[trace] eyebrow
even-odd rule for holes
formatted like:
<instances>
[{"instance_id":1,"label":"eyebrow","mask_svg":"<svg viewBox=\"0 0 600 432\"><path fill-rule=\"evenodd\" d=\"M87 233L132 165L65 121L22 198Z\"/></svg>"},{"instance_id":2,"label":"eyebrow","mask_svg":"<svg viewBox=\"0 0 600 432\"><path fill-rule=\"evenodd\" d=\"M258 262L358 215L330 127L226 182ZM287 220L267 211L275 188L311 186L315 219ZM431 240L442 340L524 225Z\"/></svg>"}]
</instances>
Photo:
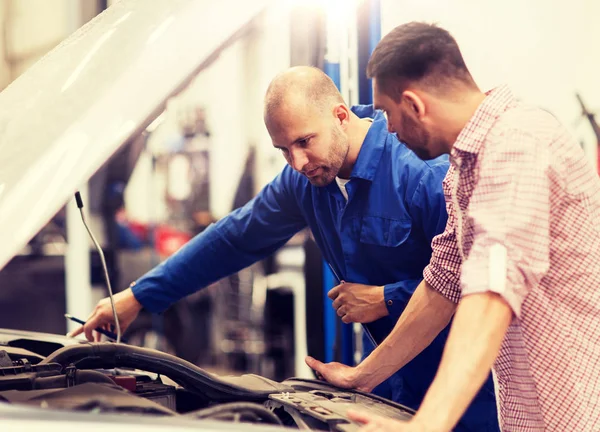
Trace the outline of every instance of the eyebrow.
<instances>
[{"instance_id":1,"label":"eyebrow","mask_svg":"<svg viewBox=\"0 0 600 432\"><path fill-rule=\"evenodd\" d=\"M314 136L314 134L310 134L299 137L292 142L292 145L304 140L306 140ZM288 147L281 146L275 145L273 146L277 149L284 149Z\"/></svg>"},{"instance_id":2,"label":"eyebrow","mask_svg":"<svg viewBox=\"0 0 600 432\"><path fill-rule=\"evenodd\" d=\"M306 140L311 137L315 135L313 134L309 134L302 136L293 141L293 144L298 143L298 142Z\"/></svg>"}]
</instances>

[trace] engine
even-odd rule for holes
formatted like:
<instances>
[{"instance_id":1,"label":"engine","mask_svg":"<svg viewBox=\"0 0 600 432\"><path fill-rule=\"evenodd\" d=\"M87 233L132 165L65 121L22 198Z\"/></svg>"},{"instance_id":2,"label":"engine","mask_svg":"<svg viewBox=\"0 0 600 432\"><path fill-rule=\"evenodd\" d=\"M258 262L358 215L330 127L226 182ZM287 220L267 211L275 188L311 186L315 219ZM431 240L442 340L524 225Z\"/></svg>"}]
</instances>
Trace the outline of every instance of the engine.
<instances>
[{"instance_id":1,"label":"engine","mask_svg":"<svg viewBox=\"0 0 600 432\"><path fill-rule=\"evenodd\" d=\"M214 375L182 359L154 350L113 343L82 343L61 348L44 357L21 347L0 346L0 402L61 410L101 413L137 414L170 417L174 419L207 419L234 422L277 425L303 429L333 431L351 431L359 428L345 417L348 408L357 408L399 419L408 420L412 415L412 410L370 394L339 389L322 382L313 380L291 379L279 383L257 375L245 375L234 377L222 377Z\"/></svg>"}]
</instances>

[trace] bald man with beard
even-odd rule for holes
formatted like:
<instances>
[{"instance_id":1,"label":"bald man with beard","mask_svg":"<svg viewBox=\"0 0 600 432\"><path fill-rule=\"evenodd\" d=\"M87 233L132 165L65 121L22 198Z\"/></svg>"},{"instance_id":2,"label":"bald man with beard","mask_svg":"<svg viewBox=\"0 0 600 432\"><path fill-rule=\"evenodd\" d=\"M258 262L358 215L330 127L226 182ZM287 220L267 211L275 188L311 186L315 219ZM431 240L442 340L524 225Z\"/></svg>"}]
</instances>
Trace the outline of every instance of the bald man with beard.
<instances>
[{"instance_id":1,"label":"bald man with beard","mask_svg":"<svg viewBox=\"0 0 600 432\"><path fill-rule=\"evenodd\" d=\"M442 182L449 166L447 156L423 162L388 130L386 117L371 106L348 107L330 78L317 68L295 67L273 78L265 96L264 119L274 147L282 153L288 164L275 179L265 186L255 198L194 238L177 253L132 284L129 289L115 296L116 307L123 330L128 327L143 307L154 313L162 312L175 302L272 254L295 234L308 226L324 257L341 280L329 293L338 316L346 323L362 323L376 343L382 341L391 331L422 278L423 270L430 260L432 238L444 230L447 218ZM418 408L436 372L447 335L446 329L424 351L389 380L390 398L414 409ZM457 427L457 431L498 431L493 383L490 378ZM99 339L92 329L114 323L109 300L104 298L97 306L87 323L72 334L85 333L88 340Z\"/></svg>"}]
</instances>

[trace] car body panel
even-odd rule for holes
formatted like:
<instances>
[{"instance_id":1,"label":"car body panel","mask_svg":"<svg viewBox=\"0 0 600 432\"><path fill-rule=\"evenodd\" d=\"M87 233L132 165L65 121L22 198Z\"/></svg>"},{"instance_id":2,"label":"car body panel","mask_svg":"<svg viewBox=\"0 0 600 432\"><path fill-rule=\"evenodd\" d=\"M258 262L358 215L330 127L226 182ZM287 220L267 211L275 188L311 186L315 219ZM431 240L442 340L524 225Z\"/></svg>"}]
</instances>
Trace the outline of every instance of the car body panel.
<instances>
[{"instance_id":1,"label":"car body panel","mask_svg":"<svg viewBox=\"0 0 600 432\"><path fill-rule=\"evenodd\" d=\"M123 0L116 3L74 33L24 73L0 93L0 151L4 161L0 166L0 238L4 239L0 252L0 269L48 222L82 184L123 144L146 128L163 110L167 99L178 92L201 70L210 64L222 49L241 32L272 1L260 0L236 2L235 13L221 3L207 0Z\"/></svg>"}]
</instances>

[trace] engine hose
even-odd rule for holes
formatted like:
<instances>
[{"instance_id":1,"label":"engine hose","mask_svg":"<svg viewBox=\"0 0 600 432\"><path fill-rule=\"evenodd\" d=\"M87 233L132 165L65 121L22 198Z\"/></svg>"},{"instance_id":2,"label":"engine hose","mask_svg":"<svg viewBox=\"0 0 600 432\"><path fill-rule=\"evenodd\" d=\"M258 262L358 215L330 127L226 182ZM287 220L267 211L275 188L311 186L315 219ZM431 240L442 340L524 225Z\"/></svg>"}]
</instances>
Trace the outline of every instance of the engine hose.
<instances>
[{"instance_id":1,"label":"engine hose","mask_svg":"<svg viewBox=\"0 0 600 432\"><path fill-rule=\"evenodd\" d=\"M91 370L77 370L75 373L75 385L86 383L103 383L115 385L115 383L107 376L99 372ZM66 375L59 375L61 376L41 377L35 379L33 387L35 389L43 389L68 388Z\"/></svg>"},{"instance_id":2,"label":"engine hose","mask_svg":"<svg viewBox=\"0 0 600 432\"><path fill-rule=\"evenodd\" d=\"M63 347L48 356L39 364L58 363L64 368L72 364L79 369L91 369L129 367L167 376L188 390L217 402L252 401L261 402L267 400L270 394L285 392L295 392L291 387L274 382L261 377L253 377L253 387L249 388L229 382L207 372L191 363L171 355L156 350L121 344L103 342L99 343L87 343Z\"/></svg>"}]
</instances>

